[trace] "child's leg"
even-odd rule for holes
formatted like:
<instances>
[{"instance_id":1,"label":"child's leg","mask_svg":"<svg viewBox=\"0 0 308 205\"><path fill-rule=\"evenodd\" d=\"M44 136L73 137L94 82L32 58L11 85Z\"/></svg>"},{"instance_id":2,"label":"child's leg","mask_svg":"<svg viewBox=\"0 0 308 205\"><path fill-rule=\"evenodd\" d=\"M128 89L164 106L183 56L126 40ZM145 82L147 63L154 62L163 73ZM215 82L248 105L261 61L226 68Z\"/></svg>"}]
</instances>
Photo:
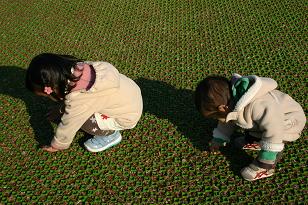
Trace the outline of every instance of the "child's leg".
<instances>
[{"instance_id":1,"label":"child's leg","mask_svg":"<svg viewBox=\"0 0 308 205\"><path fill-rule=\"evenodd\" d=\"M87 133L91 135L98 136L107 136L114 133L116 131L112 130L101 130L98 126L96 121L95 118L94 114L82 125L81 129Z\"/></svg>"},{"instance_id":2,"label":"child's leg","mask_svg":"<svg viewBox=\"0 0 308 205\"><path fill-rule=\"evenodd\" d=\"M95 119L94 115L93 115L82 125L81 129L87 133L91 135L107 136L113 133L115 132L112 130L101 130L98 126ZM48 111L47 116L48 120L54 123L58 124L61 122L61 118L64 112L64 103L58 103L60 104L50 108L49 109L49 113Z\"/></svg>"},{"instance_id":3,"label":"child's leg","mask_svg":"<svg viewBox=\"0 0 308 205\"><path fill-rule=\"evenodd\" d=\"M122 139L122 137L119 131L109 130L102 130L98 127L94 114L82 125L81 129L88 133L92 135L94 135L94 137L88 140L84 143L86 149L91 152L99 152L107 149L119 143Z\"/></svg>"}]
</instances>

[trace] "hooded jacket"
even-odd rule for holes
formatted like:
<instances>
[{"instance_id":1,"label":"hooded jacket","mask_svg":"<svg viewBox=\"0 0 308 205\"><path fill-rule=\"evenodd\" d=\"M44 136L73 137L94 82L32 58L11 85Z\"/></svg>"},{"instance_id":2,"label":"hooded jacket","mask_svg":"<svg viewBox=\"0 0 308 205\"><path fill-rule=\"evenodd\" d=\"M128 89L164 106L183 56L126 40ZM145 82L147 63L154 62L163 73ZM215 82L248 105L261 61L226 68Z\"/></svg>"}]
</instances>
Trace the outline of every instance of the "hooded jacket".
<instances>
[{"instance_id":1,"label":"hooded jacket","mask_svg":"<svg viewBox=\"0 0 308 205\"><path fill-rule=\"evenodd\" d=\"M219 122L217 128L214 129L212 137L221 139L230 142L230 136L237 126L244 129L248 129L250 134L261 139L260 143L263 150L274 151L278 152L284 149L284 141L293 141L299 138L302 130L304 129L306 121L306 116L301 106L288 95L276 89L277 87L277 82L273 79L255 76L256 75L246 76L250 81L251 85L244 95L239 99L234 108L226 117L226 122L224 123ZM235 74L236 77L242 77L236 74Z\"/></svg>"},{"instance_id":2,"label":"hooded jacket","mask_svg":"<svg viewBox=\"0 0 308 205\"><path fill-rule=\"evenodd\" d=\"M52 146L59 149L65 149L70 146L76 133L87 120L94 114L98 125L101 129L114 130L131 129L136 125L142 114L143 103L140 89L134 81L124 75L119 73L115 67L109 63L105 62L84 62L93 66L96 75L94 84L92 86L88 91L84 89L71 92L65 96L65 111L61 119L61 123L57 127L55 135L51 143ZM102 118L101 115L109 117Z\"/></svg>"}]
</instances>

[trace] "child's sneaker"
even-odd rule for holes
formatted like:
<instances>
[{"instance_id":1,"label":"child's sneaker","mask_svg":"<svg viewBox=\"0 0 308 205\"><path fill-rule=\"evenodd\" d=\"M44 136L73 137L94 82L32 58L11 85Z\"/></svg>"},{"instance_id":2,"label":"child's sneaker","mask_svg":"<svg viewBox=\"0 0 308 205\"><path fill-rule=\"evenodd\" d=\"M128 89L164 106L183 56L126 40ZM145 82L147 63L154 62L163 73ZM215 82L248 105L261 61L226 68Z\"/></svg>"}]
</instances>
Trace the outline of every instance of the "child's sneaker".
<instances>
[{"instance_id":1,"label":"child's sneaker","mask_svg":"<svg viewBox=\"0 0 308 205\"><path fill-rule=\"evenodd\" d=\"M100 152L109 148L119 143L122 139L122 137L119 131L115 131L113 134L106 136L95 136L84 143L86 149L91 152Z\"/></svg>"},{"instance_id":2,"label":"child's sneaker","mask_svg":"<svg viewBox=\"0 0 308 205\"><path fill-rule=\"evenodd\" d=\"M249 181L253 181L264 178L272 176L274 173L274 169L265 169L258 166L254 163L252 163L247 167L246 167L241 170L241 174L243 177L245 179Z\"/></svg>"},{"instance_id":3,"label":"child's sneaker","mask_svg":"<svg viewBox=\"0 0 308 205\"><path fill-rule=\"evenodd\" d=\"M234 140L234 142L235 146L240 149L249 150L261 150L261 147L259 142L257 141L251 141L247 140L247 137L239 137Z\"/></svg>"}]
</instances>

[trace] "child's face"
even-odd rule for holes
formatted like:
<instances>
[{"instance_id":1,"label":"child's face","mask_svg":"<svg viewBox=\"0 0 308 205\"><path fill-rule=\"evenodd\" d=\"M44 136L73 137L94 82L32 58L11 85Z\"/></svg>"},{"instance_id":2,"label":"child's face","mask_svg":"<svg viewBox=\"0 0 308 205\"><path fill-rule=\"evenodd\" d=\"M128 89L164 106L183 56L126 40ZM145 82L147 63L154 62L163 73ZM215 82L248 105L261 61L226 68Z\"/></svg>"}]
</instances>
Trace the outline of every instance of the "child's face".
<instances>
[{"instance_id":1,"label":"child's face","mask_svg":"<svg viewBox=\"0 0 308 205\"><path fill-rule=\"evenodd\" d=\"M208 118L215 119L223 123L226 122L226 118L228 114L230 111L229 107L225 105L221 105L215 110L210 110L212 111L204 110L202 113L205 118Z\"/></svg>"},{"instance_id":2,"label":"child's face","mask_svg":"<svg viewBox=\"0 0 308 205\"><path fill-rule=\"evenodd\" d=\"M207 112L203 112L203 116L207 118L219 120L217 121L222 122L224 123L226 120L227 113L218 111L209 111Z\"/></svg>"}]
</instances>

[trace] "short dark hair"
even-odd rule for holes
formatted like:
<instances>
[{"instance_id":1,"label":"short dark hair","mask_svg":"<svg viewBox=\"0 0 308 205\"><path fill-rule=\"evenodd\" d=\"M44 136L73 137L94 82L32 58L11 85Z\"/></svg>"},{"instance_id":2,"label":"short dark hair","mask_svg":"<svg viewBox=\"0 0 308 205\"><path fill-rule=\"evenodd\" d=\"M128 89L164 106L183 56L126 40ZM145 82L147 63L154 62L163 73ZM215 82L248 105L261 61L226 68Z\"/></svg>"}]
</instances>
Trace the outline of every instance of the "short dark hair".
<instances>
[{"instance_id":1,"label":"short dark hair","mask_svg":"<svg viewBox=\"0 0 308 205\"><path fill-rule=\"evenodd\" d=\"M68 86L68 80L75 82L79 79L72 74L71 70L78 62L83 61L73 56L48 53L43 53L34 57L30 63L26 73L26 77L25 84L26 88L30 90L30 91L43 90L45 86L47 86L58 89L60 96L64 97L66 91L70 91L73 87Z\"/></svg>"},{"instance_id":2,"label":"short dark hair","mask_svg":"<svg viewBox=\"0 0 308 205\"><path fill-rule=\"evenodd\" d=\"M207 77L198 84L195 93L195 104L197 109L201 114L205 111L213 111L217 110L218 106L221 105L229 105L231 100L231 89L230 82L227 78L219 76L211 76Z\"/></svg>"}]
</instances>

